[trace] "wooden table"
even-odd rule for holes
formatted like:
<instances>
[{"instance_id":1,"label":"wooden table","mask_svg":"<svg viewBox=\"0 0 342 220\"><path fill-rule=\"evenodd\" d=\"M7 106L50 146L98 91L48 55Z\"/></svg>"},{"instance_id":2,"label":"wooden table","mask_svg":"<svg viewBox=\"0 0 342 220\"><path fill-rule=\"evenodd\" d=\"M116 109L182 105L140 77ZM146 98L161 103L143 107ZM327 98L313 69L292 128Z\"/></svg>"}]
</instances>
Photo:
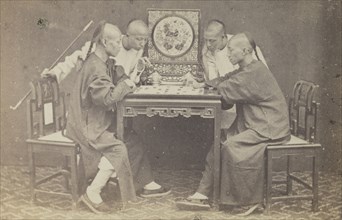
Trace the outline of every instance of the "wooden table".
<instances>
[{"instance_id":1,"label":"wooden table","mask_svg":"<svg viewBox=\"0 0 342 220\"><path fill-rule=\"evenodd\" d=\"M221 116L221 105L220 96L215 91L209 90L205 90L200 94L145 94L133 93L126 96L124 100L119 103L117 107L117 134L119 139L123 140L124 134L124 118L132 118L141 115L145 115L149 117L156 116L171 118L182 116L188 118L192 116L198 116L209 119L214 119L214 182L213 195L214 205L219 204L220 176L220 138Z\"/></svg>"}]
</instances>

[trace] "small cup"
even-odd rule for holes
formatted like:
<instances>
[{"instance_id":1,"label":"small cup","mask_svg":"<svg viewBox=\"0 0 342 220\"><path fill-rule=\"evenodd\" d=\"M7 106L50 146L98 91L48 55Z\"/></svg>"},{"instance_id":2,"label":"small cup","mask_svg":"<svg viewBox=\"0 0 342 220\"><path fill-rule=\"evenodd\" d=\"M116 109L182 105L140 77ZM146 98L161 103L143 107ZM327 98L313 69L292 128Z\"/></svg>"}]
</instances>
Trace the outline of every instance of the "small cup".
<instances>
[{"instance_id":1,"label":"small cup","mask_svg":"<svg viewBox=\"0 0 342 220\"><path fill-rule=\"evenodd\" d=\"M161 80L161 77L158 72L154 72L154 74L153 72L151 76L152 82L152 84L155 85L159 85Z\"/></svg>"}]
</instances>

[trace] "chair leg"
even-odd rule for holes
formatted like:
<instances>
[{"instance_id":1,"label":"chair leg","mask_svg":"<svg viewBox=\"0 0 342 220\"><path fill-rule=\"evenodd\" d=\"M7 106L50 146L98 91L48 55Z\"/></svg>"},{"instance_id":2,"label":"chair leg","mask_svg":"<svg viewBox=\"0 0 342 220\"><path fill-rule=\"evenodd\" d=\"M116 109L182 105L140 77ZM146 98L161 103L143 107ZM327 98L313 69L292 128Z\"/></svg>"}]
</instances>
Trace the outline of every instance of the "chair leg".
<instances>
[{"instance_id":1,"label":"chair leg","mask_svg":"<svg viewBox=\"0 0 342 220\"><path fill-rule=\"evenodd\" d=\"M312 211L314 212L318 211L318 174L318 169L317 152L316 155L313 156L313 165L312 182L312 190L313 194L312 207Z\"/></svg>"},{"instance_id":2,"label":"chair leg","mask_svg":"<svg viewBox=\"0 0 342 220\"><path fill-rule=\"evenodd\" d=\"M272 180L272 153L271 151L267 151L266 157L266 167L265 165L266 171L266 195L265 213L268 214L269 214L271 205L271 198Z\"/></svg>"},{"instance_id":3,"label":"chair leg","mask_svg":"<svg viewBox=\"0 0 342 220\"><path fill-rule=\"evenodd\" d=\"M64 179L64 189L65 187L66 191L69 191L70 190L69 183L69 176L67 175L63 175ZM69 170L68 165L68 156L65 156L63 162L63 169L65 170Z\"/></svg>"},{"instance_id":4,"label":"chair leg","mask_svg":"<svg viewBox=\"0 0 342 220\"><path fill-rule=\"evenodd\" d=\"M292 167L291 160L291 156L288 155L287 158L287 176L286 191L287 195L293 194L292 193L292 180L290 176L291 172L291 165Z\"/></svg>"},{"instance_id":5,"label":"chair leg","mask_svg":"<svg viewBox=\"0 0 342 220\"><path fill-rule=\"evenodd\" d=\"M77 171L77 160L76 151L74 155L70 157L71 175L71 184L72 202L72 208L73 210L77 209L78 196L78 192Z\"/></svg>"},{"instance_id":6,"label":"chair leg","mask_svg":"<svg viewBox=\"0 0 342 220\"><path fill-rule=\"evenodd\" d=\"M35 162L35 158L33 150L32 145L28 145L28 157L30 176L30 185L31 203L37 202L36 201L35 189L36 181L36 175Z\"/></svg>"}]
</instances>

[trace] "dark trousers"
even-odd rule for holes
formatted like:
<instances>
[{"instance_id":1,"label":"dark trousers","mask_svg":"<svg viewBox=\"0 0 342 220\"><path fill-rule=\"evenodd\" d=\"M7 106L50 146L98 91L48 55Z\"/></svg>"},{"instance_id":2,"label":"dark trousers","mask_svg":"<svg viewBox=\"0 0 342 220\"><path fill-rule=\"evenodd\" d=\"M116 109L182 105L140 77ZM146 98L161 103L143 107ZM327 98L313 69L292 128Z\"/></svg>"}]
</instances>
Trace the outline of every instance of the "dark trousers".
<instances>
[{"instance_id":1,"label":"dark trousers","mask_svg":"<svg viewBox=\"0 0 342 220\"><path fill-rule=\"evenodd\" d=\"M146 148L137 134L133 131L127 131L126 129L125 134L125 144L127 148L129 160L130 162L133 178L135 189L137 191L141 189L147 184L153 181L154 181L154 179L151 167L149 161Z\"/></svg>"}]
</instances>

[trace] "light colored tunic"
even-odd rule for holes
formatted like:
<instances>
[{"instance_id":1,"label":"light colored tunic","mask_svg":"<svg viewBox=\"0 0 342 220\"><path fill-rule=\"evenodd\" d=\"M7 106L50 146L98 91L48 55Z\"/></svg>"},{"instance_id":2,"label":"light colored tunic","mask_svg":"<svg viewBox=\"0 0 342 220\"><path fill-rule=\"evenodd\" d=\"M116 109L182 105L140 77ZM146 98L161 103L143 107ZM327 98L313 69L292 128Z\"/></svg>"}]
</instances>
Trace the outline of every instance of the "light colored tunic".
<instances>
[{"instance_id":1,"label":"light colored tunic","mask_svg":"<svg viewBox=\"0 0 342 220\"><path fill-rule=\"evenodd\" d=\"M135 189L133 181L133 177L126 147L124 143L116 138L114 133L109 131L114 117L113 113L111 109L115 107L117 102L123 99L126 94L133 90L121 79L115 87L112 81L112 77L108 75L107 65L98 56L93 53L86 60L77 76L73 90L71 94L67 122L67 136L76 142L80 144L83 164L85 173L85 181L88 177L92 177L97 171L97 166L102 156L105 156L113 166L119 178L119 182L121 195L123 201L134 200L136 199Z\"/></svg>"},{"instance_id":2,"label":"light colored tunic","mask_svg":"<svg viewBox=\"0 0 342 220\"><path fill-rule=\"evenodd\" d=\"M135 66L137 63L138 59L142 57L143 53L143 49L139 50L132 49L128 50L126 49L122 46L118 55L114 58L112 58L116 60L116 65L120 65L124 68L126 75L130 76L130 75L133 71Z\"/></svg>"}]
</instances>

